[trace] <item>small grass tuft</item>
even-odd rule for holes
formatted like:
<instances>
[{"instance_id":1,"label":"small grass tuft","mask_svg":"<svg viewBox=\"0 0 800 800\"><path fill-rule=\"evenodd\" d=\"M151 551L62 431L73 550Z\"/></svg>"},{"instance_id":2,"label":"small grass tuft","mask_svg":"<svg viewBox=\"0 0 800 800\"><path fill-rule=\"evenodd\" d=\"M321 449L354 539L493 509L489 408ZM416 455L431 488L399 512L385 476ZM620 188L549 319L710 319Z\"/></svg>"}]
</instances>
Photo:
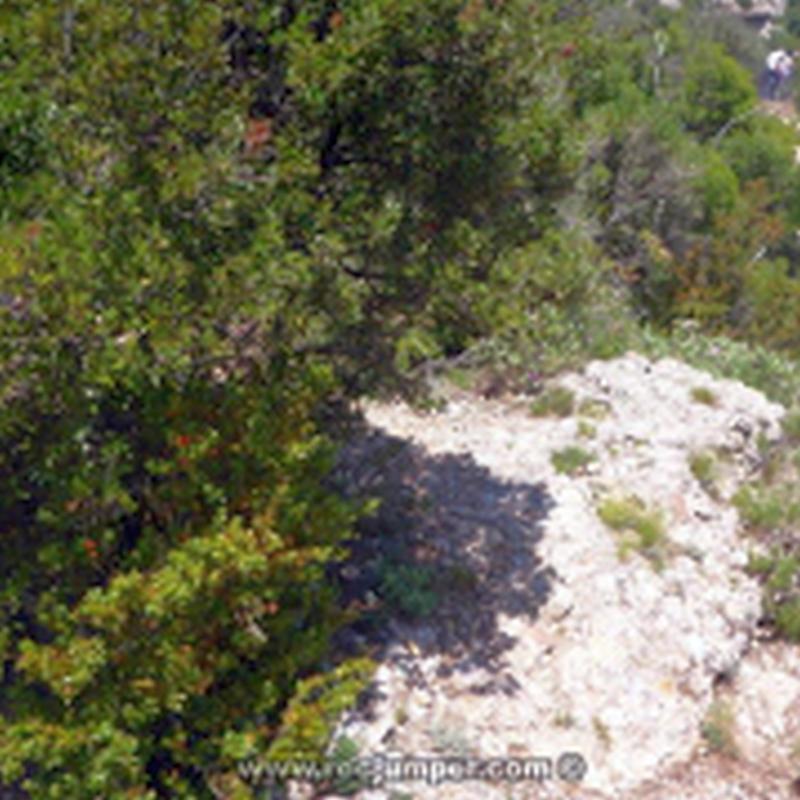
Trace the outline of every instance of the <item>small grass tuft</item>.
<instances>
[{"instance_id":1,"label":"small grass tuft","mask_svg":"<svg viewBox=\"0 0 800 800\"><path fill-rule=\"evenodd\" d=\"M593 439L597 436L597 428L592 424L584 420L579 420L578 423L577 434L580 438Z\"/></svg>"},{"instance_id":2,"label":"small grass tuft","mask_svg":"<svg viewBox=\"0 0 800 800\"><path fill-rule=\"evenodd\" d=\"M586 451L579 447L571 446L551 453L551 462L556 471L560 474L575 475L596 459L595 455Z\"/></svg>"},{"instance_id":3,"label":"small grass tuft","mask_svg":"<svg viewBox=\"0 0 800 800\"><path fill-rule=\"evenodd\" d=\"M592 717L592 725L597 737L603 746L607 749L611 747L612 739L610 731L606 723L605 723L597 716Z\"/></svg>"},{"instance_id":4,"label":"small grass tuft","mask_svg":"<svg viewBox=\"0 0 800 800\"><path fill-rule=\"evenodd\" d=\"M800 598L795 597L777 606L774 613L774 623L777 630L782 637L788 641L796 643L800 642Z\"/></svg>"},{"instance_id":5,"label":"small grass tuft","mask_svg":"<svg viewBox=\"0 0 800 800\"><path fill-rule=\"evenodd\" d=\"M650 510L640 498L633 496L625 498L607 498L601 504L598 510L599 517L607 526L621 534L622 538L619 547L619 557L625 561L631 550L637 551L650 561L654 568L659 571L663 568L666 539L663 516L660 510Z\"/></svg>"},{"instance_id":6,"label":"small grass tuft","mask_svg":"<svg viewBox=\"0 0 800 800\"><path fill-rule=\"evenodd\" d=\"M703 723L701 733L712 751L733 758L738 755L738 749L735 742L734 731L735 719L731 707L725 702L717 700L713 702Z\"/></svg>"},{"instance_id":7,"label":"small grass tuft","mask_svg":"<svg viewBox=\"0 0 800 800\"><path fill-rule=\"evenodd\" d=\"M774 492L769 491L765 487L743 486L736 493L732 499L733 504L738 511L742 520L748 528L757 531L769 531L779 527L785 520L786 509L784 499Z\"/></svg>"},{"instance_id":8,"label":"small grass tuft","mask_svg":"<svg viewBox=\"0 0 800 800\"><path fill-rule=\"evenodd\" d=\"M533 416L555 416L563 418L569 416L574 412L575 400L573 392L566 387L554 386L546 389L531 403L530 412Z\"/></svg>"},{"instance_id":9,"label":"small grass tuft","mask_svg":"<svg viewBox=\"0 0 800 800\"><path fill-rule=\"evenodd\" d=\"M715 498L717 494L715 483L717 476L717 466L715 458L712 453L704 452L693 453L689 457L689 465L691 473L709 495Z\"/></svg>"},{"instance_id":10,"label":"small grass tuft","mask_svg":"<svg viewBox=\"0 0 800 800\"><path fill-rule=\"evenodd\" d=\"M760 577L763 588L765 618L770 620L777 633L782 639L796 643L800 642L800 554L795 553L786 554L776 547L768 554L751 555L747 567L749 574Z\"/></svg>"},{"instance_id":11,"label":"small grass tuft","mask_svg":"<svg viewBox=\"0 0 800 800\"><path fill-rule=\"evenodd\" d=\"M475 388L477 377L475 371L468 370L461 368L454 367L446 373L447 380L455 387L464 391L469 391Z\"/></svg>"},{"instance_id":12,"label":"small grass tuft","mask_svg":"<svg viewBox=\"0 0 800 800\"><path fill-rule=\"evenodd\" d=\"M582 416L599 421L608 417L611 410L610 404L606 401L594 398L585 398L578 404L577 413Z\"/></svg>"},{"instance_id":13,"label":"small grass tuft","mask_svg":"<svg viewBox=\"0 0 800 800\"><path fill-rule=\"evenodd\" d=\"M717 395L712 390L707 387L701 386L692 387L691 396L694 401L698 403L712 407L718 406L719 402Z\"/></svg>"}]
</instances>

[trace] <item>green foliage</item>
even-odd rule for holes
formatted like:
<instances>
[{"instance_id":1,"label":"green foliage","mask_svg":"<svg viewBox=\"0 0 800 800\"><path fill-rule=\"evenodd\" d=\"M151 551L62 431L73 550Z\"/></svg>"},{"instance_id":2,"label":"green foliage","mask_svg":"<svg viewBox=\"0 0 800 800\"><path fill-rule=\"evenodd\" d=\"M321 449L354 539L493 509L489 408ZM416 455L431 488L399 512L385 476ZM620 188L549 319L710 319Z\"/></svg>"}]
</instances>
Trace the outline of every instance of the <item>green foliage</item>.
<instances>
[{"instance_id":1,"label":"green foliage","mask_svg":"<svg viewBox=\"0 0 800 800\"><path fill-rule=\"evenodd\" d=\"M725 162L743 184L758 179L764 180L771 192L778 194L788 192L797 182L794 169L788 168L793 162L796 138L792 129L779 119L765 116L752 118L746 128L738 127L730 132L721 142L719 154L724 157Z\"/></svg>"},{"instance_id":2,"label":"green foliage","mask_svg":"<svg viewBox=\"0 0 800 800\"><path fill-rule=\"evenodd\" d=\"M800 373L795 360L756 344L736 341L724 336L709 336L697 330L697 325L678 327L668 337L645 327L640 332L636 347L652 358L668 357L681 359L694 366L718 377L740 380L745 384L761 391L773 401L790 404L800 391Z\"/></svg>"},{"instance_id":3,"label":"green foliage","mask_svg":"<svg viewBox=\"0 0 800 800\"><path fill-rule=\"evenodd\" d=\"M584 420L578 420L578 426L577 433L579 437L589 439L594 439L597 434L596 426Z\"/></svg>"},{"instance_id":4,"label":"green foliage","mask_svg":"<svg viewBox=\"0 0 800 800\"><path fill-rule=\"evenodd\" d=\"M690 471L697 481L708 491L712 494L714 493L714 483L717 474L716 461L713 454L706 452L698 452L690 455L689 461Z\"/></svg>"},{"instance_id":5,"label":"green foliage","mask_svg":"<svg viewBox=\"0 0 800 800\"><path fill-rule=\"evenodd\" d=\"M608 417L611 410L611 406L607 401L600 399L586 397L577 405L577 413L582 416L593 420L600 421Z\"/></svg>"},{"instance_id":6,"label":"green foliage","mask_svg":"<svg viewBox=\"0 0 800 800\"><path fill-rule=\"evenodd\" d=\"M710 707L701 728L701 733L709 748L714 752L733 758L737 757L738 753L735 737L735 717L729 704L719 700L715 700Z\"/></svg>"},{"instance_id":7,"label":"green foliage","mask_svg":"<svg viewBox=\"0 0 800 800\"><path fill-rule=\"evenodd\" d=\"M378 591L391 608L413 618L423 618L429 616L439 604L439 595L436 589L436 577L433 568L423 565L395 564L385 560L380 565L380 583Z\"/></svg>"},{"instance_id":8,"label":"green foliage","mask_svg":"<svg viewBox=\"0 0 800 800\"><path fill-rule=\"evenodd\" d=\"M789 33L796 37L800 35L800 3L796 0L788 0L785 14L782 23Z\"/></svg>"},{"instance_id":9,"label":"green foliage","mask_svg":"<svg viewBox=\"0 0 800 800\"><path fill-rule=\"evenodd\" d=\"M761 578L763 586L763 606L766 619L770 621L778 635L790 641L800 641L800 550L798 532L800 521L800 497L797 490L798 458L790 434L774 446L763 451L764 462L759 480L740 489L733 500L748 531L759 538L760 546L758 552L751 554L748 570ZM794 423L789 419L789 431Z\"/></svg>"},{"instance_id":10,"label":"green foliage","mask_svg":"<svg viewBox=\"0 0 800 800\"><path fill-rule=\"evenodd\" d=\"M778 528L786 521L788 509L786 505L786 498L783 493L765 486L754 485L741 487L734 496L733 502L746 526L758 531L768 531Z\"/></svg>"},{"instance_id":11,"label":"green foliage","mask_svg":"<svg viewBox=\"0 0 800 800\"><path fill-rule=\"evenodd\" d=\"M586 451L578 447L572 446L556 451L551 454L551 461L556 471L561 474L574 475L582 470L596 458L593 454Z\"/></svg>"},{"instance_id":12,"label":"green foliage","mask_svg":"<svg viewBox=\"0 0 800 800\"><path fill-rule=\"evenodd\" d=\"M363 788L365 779L358 775L356 761L360 753L358 745L351 739L347 737L340 737L335 742L329 758L339 771L339 775L333 782L331 789L337 794L343 796L351 796Z\"/></svg>"},{"instance_id":13,"label":"green foliage","mask_svg":"<svg viewBox=\"0 0 800 800\"><path fill-rule=\"evenodd\" d=\"M687 63L684 87L684 108L682 114L689 128L704 140L721 131L726 124L731 123L752 110L756 102L756 93L750 74L718 45L711 45L698 50Z\"/></svg>"},{"instance_id":14,"label":"green foliage","mask_svg":"<svg viewBox=\"0 0 800 800\"><path fill-rule=\"evenodd\" d=\"M543 390L541 394L533 401L530 407L530 413L534 416L547 416L566 417L571 415L574 410L575 400L573 392L566 387L558 386L550 386Z\"/></svg>"},{"instance_id":15,"label":"green foliage","mask_svg":"<svg viewBox=\"0 0 800 800\"><path fill-rule=\"evenodd\" d=\"M760 576L763 582L765 616L771 620L778 634L789 641L800 642L800 553L795 545L793 552L787 555L783 554L776 548L767 554L751 557L748 568L752 574Z\"/></svg>"},{"instance_id":16,"label":"green foliage","mask_svg":"<svg viewBox=\"0 0 800 800\"><path fill-rule=\"evenodd\" d=\"M632 550L639 552L648 559L657 571L663 568L666 540L663 517L662 513L657 509L651 509L638 497L633 496L624 498L606 498L598 508L598 515L603 523L621 535L619 554L624 561Z\"/></svg>"},{"instance_id":17,"label":"green foliage","mask_svg":"<svg viewBox=\"0 0 800 800\"><path fill-rule=\"evenodd\" d=\"M9 4L0 14L0 487L2 495L0 650L3 665L0 782L22 781L31 798L252 796L235 767L243 759L322 753L335 718L370 678L368 661L342 661L331 649L332 635L354 615L341 606L328 566L344 557L362 506L338 497L328 484L337 446L331 435L345 402L371 392L402 387L430 361L544 377L589 358L620 355L633 343L679 351L785 399L800 388L794 364L773 353L719 338L678 334L672 343L635 326L641 316L664 326L689 316L706 330L748 337L796 354L797 283L792 235L800 216L800 189L789 132L749 114L754 96L749 77L731 58L753 55L746 34L688 7L678 13L653 5L471 0L223 3L42 2ZM427 567L384 564L380 590L388 606L412 617L433 613L437 575ZM604 515L627 533L621 549L637 548L659 563L664 530L658 514L627 500ZM575 400L565 389L548 389L534 401L532 413L569 415ZM771 518L753 498L742 505L758 525ZM791 631L791 605L776 599L776 614ZM555 459L566 469L579 468L578 448ZM469 589L475 577L452 575L450 583Z\"/></svg>"},{"instance_id":18,"label":"green foliage","mask_svg":"<svg viewBox=\"0 0 800 800\"><path fill-rule=\"evenodd\" d=\"M782 420L781 425L784 436L789 444L795 445L800 443L800 410L796 408L788 411Z\"/></svg>"},{"instance_id":19,"label":"green foliage","mask_svg":"<svg viewBox=\"0 0 800 800\"><path fill-rule=\"evenodd\" d=\"M730 163L719 153L709 149L705 154L705 161L703 170L696 180L696 189L700 194L703 204L705 219L710 222L719 216L731 213L739 200L740 186L739 178Z\"/></svg>"},{"instance_id":20,"label":"green foliage","mask_svg":"<svg viewBox=\"0 0 800 800\"><path fill-rule=\"evenodd\" d=\"M693 401L700 404L715 407L719 404L719 400L715 392L709 388L704 386L696 386L691 389L690 394Z\"/></svg>"},{"instance_id":21,"label":"green foliage","mask_svg":"<svg viewBox=\"0 0 800 800\"><path fill-rule=\"evenodd\" d=\"M267 759L275 761L299 758L315 759L320 757L329 742L332 727L347 708L351 706L371 676L374 665L367 659L355 659L322 675L316 675L299 683L297 690L282 715L281 726L285 733L274 740L267 753Z\"/></svg>"},{"instance_id":22,"label":"green foliage","mask_svg":"<svg viewBox=\"0 0 800 800\"><path fill-rule=\"evenodd\" d=\"M514 253L541 234L576 162L569 102L553 90L567 82L558 53L569 27L553 18L554 5L528 6L369 0L344 9L320 0L303 4L85 2L72 9L47 1L4 9L1 48L3 101L0 105L0 190L3 194L0 332L0 487L5 501L0 556L9 577L0 590L0 638L4 660L0 769L3 781L23 780L31 797L245 796L234 766L240 758L323 748L333 718L367 681L368 664L338 663L330 638L352 616L340 606L326 566L342 557L360 509L326 488L335 449L321 427L335 403L391 381L426 358L468 344L500 322L487 292L508 285ZM533 260L525 277L530 303L572 301L576 279ZM412 613L427 613L433 602L424 580L405 596L411 574L387 576L383 590Z\"/></svg>"},{"instance_id":23,"label":"green foliage","mask_svg":"<svg viewBox=\"0 0 800 800\"><path fill-rule=\"evenodd\" d=\"M623 300L611 285L610 267L594 245L582 234L550 228L542 237L510 250L497 260L486 282L476 285L475 307L483 322L486 338L479 346L483 352L482 359L497 367L509 370L528 369L535 364L545 373L555 372L594 357L607 358L619 354L623 349L631 318Z\"/></svg>"}]
</instances>

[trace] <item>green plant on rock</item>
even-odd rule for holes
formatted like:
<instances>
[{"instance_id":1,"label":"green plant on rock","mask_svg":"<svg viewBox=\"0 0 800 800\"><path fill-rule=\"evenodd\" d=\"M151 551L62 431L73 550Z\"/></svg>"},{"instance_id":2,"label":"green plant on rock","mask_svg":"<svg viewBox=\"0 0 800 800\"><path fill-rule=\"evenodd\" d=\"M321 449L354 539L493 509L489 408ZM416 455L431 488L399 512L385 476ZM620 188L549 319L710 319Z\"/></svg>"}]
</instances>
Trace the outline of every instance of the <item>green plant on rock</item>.
<instances>
[{"instance_id":1,"label":"green plant on rock","mask_svg":"<svg viewBox=\"0 0 800 800\"><path fill-rule=\"evenodd\" d=\"M662 513L656 509L651 509L638 497L632 496L624 498L606 498L598 507L598 517L610 528L620 534L619 555L623 560L627 558L632 550L640 553L649 560L657 571L663 568L667 542Z\"/></svg>"},{"instance_id":2,"label":"green plant on rock","mask_svg":"<svg viewBox=\"0 0 800 800\"><path fill-rule=\"evenodd\" d=\"M765 615L771 620L779 634L789 641L800 642L800 552L796 551L787 555L774 548L770 553L751 556L748 566L749 573L762 577L763 583Z\"/></svg>"},{"instance_id":3,"label":"green plant on rock","mask_svg":"<svg viewBox=\"0 0 800 800\"><path fill-rule=\"evenodd\" d=\"M716 497L718 493L715 484L718 474L717 463L713 453L707 452L696 452L689 455L689 466L692 474L710 496Z\"/></svg>"},{"instance_id":4,"label":"green plant on rock","mask_svg":"<svg viewBox=\"0 0 800 800\"><path fill-rule=\"evenodd\" d=\"M709 388L704 386L697 386L692 388L690 393L693 401L700 404L712 407L717 407L719 400L715 392Z\"/></svg>"},{"instance_id":5,"label":"green plant on rock","mask_svg":"<svg viewBox=\"0 0 800 800\"><path fill-rule=\"evenodd\" d=\"M551 461L556 471L561 474L574 475L581 471L596 459L595 455L586 451L579 447L572 446L551 453Z\"/></svg>"},{"instance_id":6,"label":"green plant on rock","mask_svg":"<svg viewBox=\"0 0 800 800\"><path fill-rule=\"evenodd\" d=\"M738 757L738 749L735 738L735 718L731 706L726 702L719 700L715 700L710 707L701 728L701 734L712 751L733 758Z\"/></svg>"},{"instance_id":7,"label":"green plant on rock","mask_svg":"<svg viewBox=\"0 0 800 800\"><path fill-rule=\"evenodd\" d=\"M601 421L609 416L611 409L610 402L601 399L588 397L581 400L577 407L577 413L582 416L597 421Z\"/></svg>"},{"instance_id":8,"label":"green plant on rock","mask_svg":"<svg viewBox=\"0 0 800 800\"><path fill-rule=\"evenodd\" d=\"M396 564L384 559L379 567L380 581L378 591L390 608L413 618L423 618L429 616L439 604L439 594L436 588L436 578L434 568L426 565Z\"/></svg>"},{"instance_id":9,"label":"green plant on rock","mask_svg":"<svg viewBox=\"0 0 800 800\"><path fill-rule=\"evenodd\" d=\"M573 413L575 405L575 400L573 392L569 388L558 386L554 386L544 389L542 392L530 405L530 413L534 416L548 416L565 417L569 416Z\"/></svg>"},{"instance_id":10,"label":"green plant on rock","mask_svg":"<svg viewBox=\"0 0 800 800\"><path fill-rule=\"evenodd\" d=\"M579 420L578 423L577 434L580 438L589 439L594 439L597 435L597 429L595 425L584 420Z\"/></svg>"},{"instance_id":11,"label":"green plant on rock","mask_svg":"<svg viewBox=\"0 0 800 800\"><path fill-rule=\"evenodd\" d=\"M756 532L765 532L777 530L791 524L800 518L800 504L797 499L792 496L791 487L771 487L757 483L752 485L746 485L740 488L733 497L733 503L746 526Z\"/></svg>"}]
</instances>

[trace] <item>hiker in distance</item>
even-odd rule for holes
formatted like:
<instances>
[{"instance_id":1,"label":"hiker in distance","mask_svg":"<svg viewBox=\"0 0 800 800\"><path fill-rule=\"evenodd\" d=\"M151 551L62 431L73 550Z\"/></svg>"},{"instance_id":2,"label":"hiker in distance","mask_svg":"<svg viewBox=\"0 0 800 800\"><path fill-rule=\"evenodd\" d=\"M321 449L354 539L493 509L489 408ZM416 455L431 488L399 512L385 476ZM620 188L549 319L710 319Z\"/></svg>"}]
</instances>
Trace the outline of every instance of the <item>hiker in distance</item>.
<instances>
[{"instance_id":1,"label":"hiker in distance","mask_svg":"<svg viewBox=\"0 0 800 800\"><path fill-rule=\"evenodd\" d=\"M769 53L766 60L766 68L763 78L763 98L772 101L780 99L782 88L788 80L793 71L796 53L784 50L776 50Z\"/></svg>"}]
</instances>

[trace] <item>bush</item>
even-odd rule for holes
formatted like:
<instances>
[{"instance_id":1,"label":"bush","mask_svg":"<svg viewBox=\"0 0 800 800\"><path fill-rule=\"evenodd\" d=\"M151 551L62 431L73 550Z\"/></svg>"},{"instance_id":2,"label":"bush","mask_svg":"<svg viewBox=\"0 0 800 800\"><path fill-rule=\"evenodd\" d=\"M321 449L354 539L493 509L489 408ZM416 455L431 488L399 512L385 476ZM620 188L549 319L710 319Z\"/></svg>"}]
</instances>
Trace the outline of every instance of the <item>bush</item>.
<instances>
[{"instance_id":1,"label":"bush","mask_svg":"<svg viewBox=\"0 0 800 800\"><path fill-rule=\"evenodd\" d=\"M715 497L717 493L715 486L715 482L717 474L717 468L716 461L713 454L705 452L691 453L689 460L690 471L694 477L711 496Z\"/></svg>"},{"instance_id":2,"label":"bush","mask_svg":"<svg viewBox=\"0 0 800 800\"><path fill-rule=\"evenodd\" d=\"M711 706L701 728L701 734L712 751L733 758L737 757L738 751L735 739L735 720L731 706L721 701L714 701Z\"/></svg>"},{"instance_id":3,"label":"bush","mask_svg":"<svg viewBox=\"0 0 800 800\"><path fill-rule=\"evenodd\" d=\"M684 87L684 106L682 114L689 128L702 139L707 139L720 132L724 127L751 111L756 105L756 93L750 74L718 45L711 45L698 50L687 63Z\"/></svg>"},{"instance_id":4,"label":"bush","mask_svg":"<svg viewBox=\"0 0 800 800\"><path fill-rule=\"evenodd\" d=\"M547 416L566 417L571 415L574 410L574 394L568 388L559 386L554 386L545 389L539 397L534 400L530 407L530 413L534 416Z\"/></svg>"},{"instance_id":5,"label":"bush","mask_svg":"<svg viewBox=\"0 0 800 800\"><path fill-rule=\"evenodd\" d=\"M625 498L606 498L598 508L598 515L603 523L623 536L618 550L621 559L626 559L632 549L638 551L648 559L657 571L663 568L666 537L662 513L658 510L648 509L645 503L638 497L629 497Z\"/></svg>"},{"instance_id":6,"label":"bush","mask_svg":"<svg viewBox=\"0 0 800 800\"><path fill-rule=\"evenodd\" d=\"M433 568L407 564L393 564L385 560L380 567L380 580L379 593L391 607L411 617L425 618L435 610L440 600L435 587L436 583Z\"/></svg>"},{"instance_id":7,"label":"bush","mask_svg":"<svg viewBox=\"0 0 800 800\"><path fill-rule=\"evenodd\" d=\"M785 202L792 200L797 193L798 181L794 164L796 138L790 126L772 117L754 117L747 126L734 127L721 141L719 152L742 185L757 180L763 180L770 193Z\"/></svg>"},{"instance_id":8,"label":"bush","mask_svg":"<svg viewBox=\"0 0 800 800\"><path fill-rule=\"evenodd\" d=\"M582 470L596 459L594 455L578 447L569 447L556 451L551 456L551 461L557 473L570 475L574 475Z\"/></svg>"}]
</instances>

